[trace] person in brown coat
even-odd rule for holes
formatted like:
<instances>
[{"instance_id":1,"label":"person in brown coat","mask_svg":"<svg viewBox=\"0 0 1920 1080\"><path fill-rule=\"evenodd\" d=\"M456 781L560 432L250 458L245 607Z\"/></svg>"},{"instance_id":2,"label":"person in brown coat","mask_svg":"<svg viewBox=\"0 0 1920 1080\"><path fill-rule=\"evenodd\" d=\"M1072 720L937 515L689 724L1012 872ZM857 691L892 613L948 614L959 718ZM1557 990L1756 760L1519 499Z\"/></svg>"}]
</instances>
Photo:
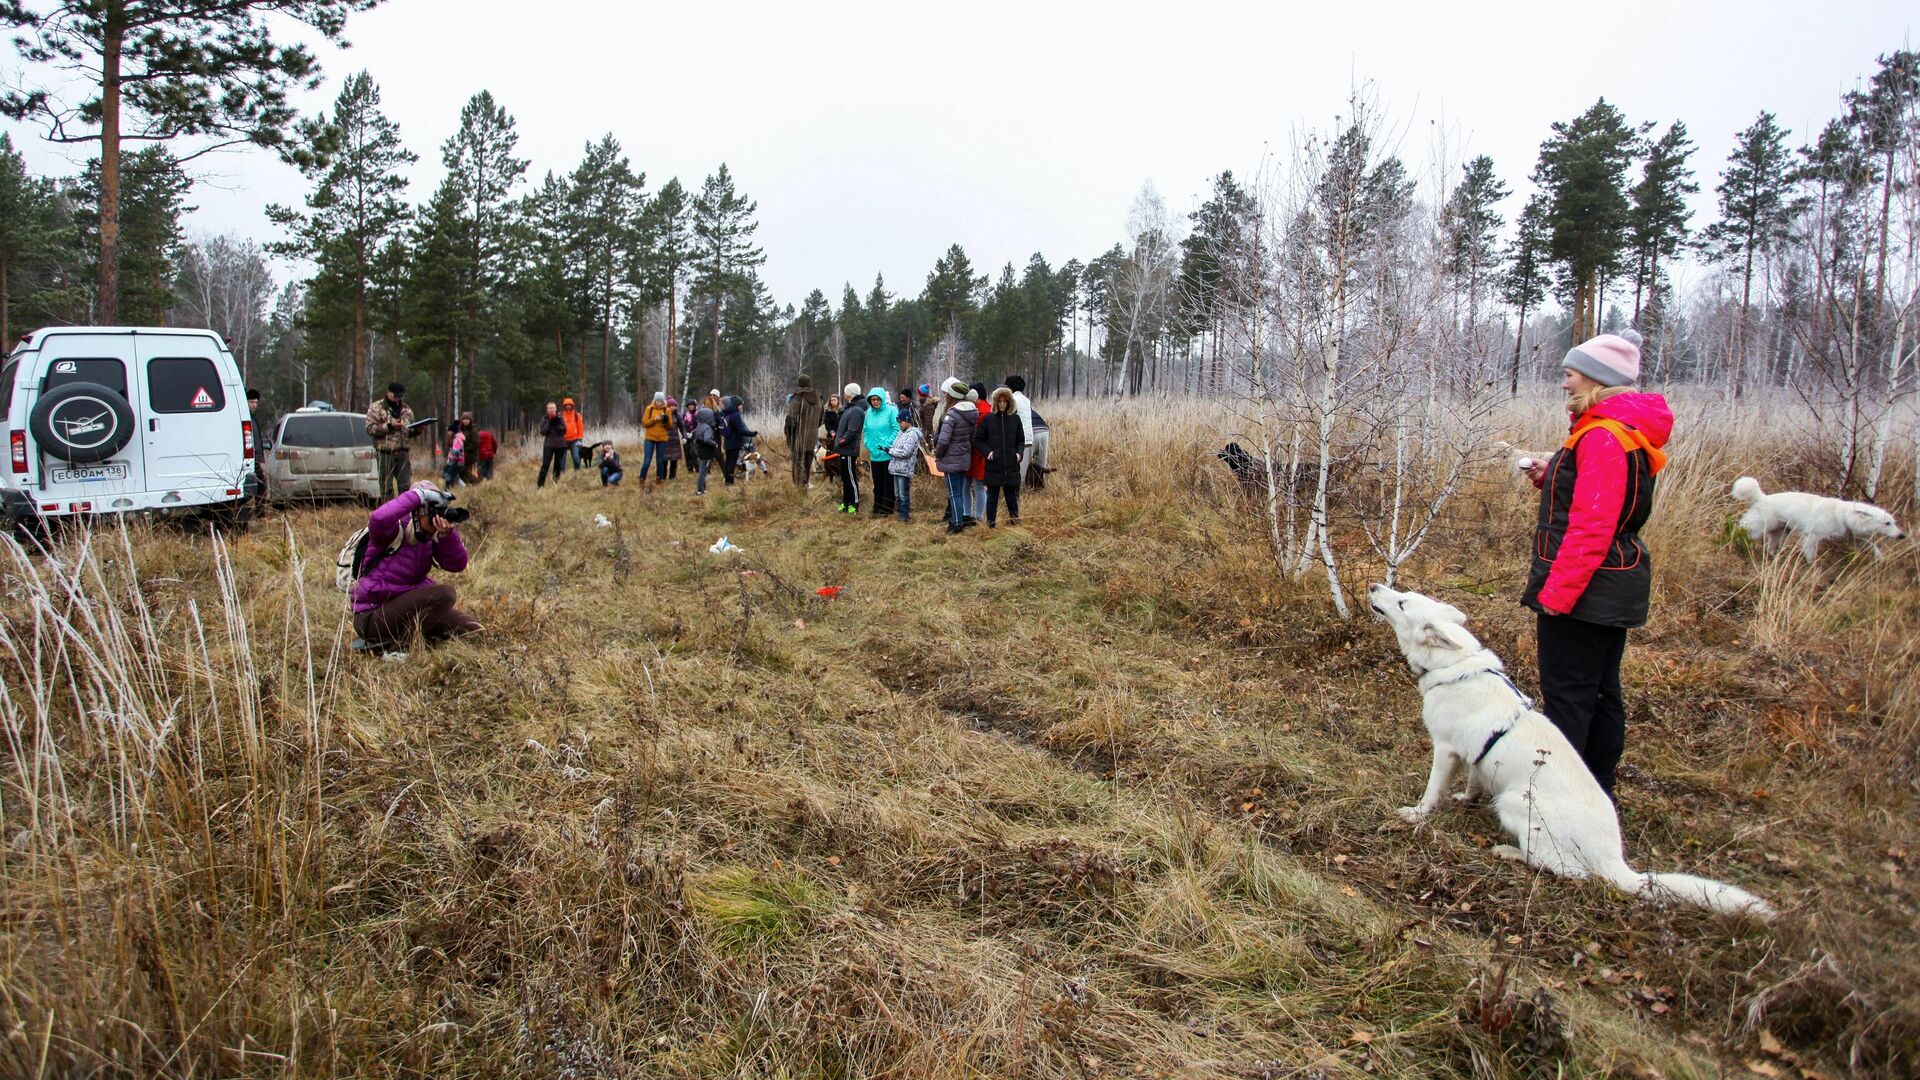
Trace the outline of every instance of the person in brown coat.
<instances>
[{"instance_id":1,"label":"person in brown coat","mask_svg":"<svg viewBox=\"0 0 1920 1080\"><path fill-rule=\"evenodd\" d=\"M824 408L818 391L812 387L808 375L802 374L797 377L795 392L790 396L784 422L784 434L791 461L793 480L796 485L805 488L810 485L810 476L814 461L814 448L817 444L817 431L823 422Z\"/></svg>"}]
</instances>

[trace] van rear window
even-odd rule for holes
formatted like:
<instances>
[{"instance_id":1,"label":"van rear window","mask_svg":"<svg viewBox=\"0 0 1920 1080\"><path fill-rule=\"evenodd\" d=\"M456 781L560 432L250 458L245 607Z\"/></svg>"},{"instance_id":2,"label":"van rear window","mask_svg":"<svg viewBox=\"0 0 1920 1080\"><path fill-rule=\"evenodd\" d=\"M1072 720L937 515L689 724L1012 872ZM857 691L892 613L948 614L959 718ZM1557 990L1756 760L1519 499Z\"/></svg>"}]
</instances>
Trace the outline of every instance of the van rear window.
<instances>
[{"instance_id":1,"label":"van rear window","mask_svg":"<svg viewBox=\"0 0 1920 1080\"><path fill-rule=\"evenodd\" d=\"M328 449L372 446L372 438L366 433L364 419L358 416L334 414L287 416L277 445L289 447L324 448Z\"/></svg>"},{"instance_id":2,"label":"van rear window","mask_svg":"<svg viewBox=\"0 0 1920 1080\"><path fill-rule=\"evenodd\" d=\"M127 397L127 374L125 364L117 358L63 358L52 360L43 381L43 392L74 383L92 383L112 389L123 397Z\"/></svg>"},{"instance_id":3,"label":"van rear window","mask_svg":"<svg viewBox=\"0 0 1920 1080\"><path fill-rule=\"evenodd\" d=\"M224 390L214 363L205 357L160 358L150 359L147 366L148 396L150 408L157 413L208 413L221 411L225 408Z\"/></svg>"}]
</instances>

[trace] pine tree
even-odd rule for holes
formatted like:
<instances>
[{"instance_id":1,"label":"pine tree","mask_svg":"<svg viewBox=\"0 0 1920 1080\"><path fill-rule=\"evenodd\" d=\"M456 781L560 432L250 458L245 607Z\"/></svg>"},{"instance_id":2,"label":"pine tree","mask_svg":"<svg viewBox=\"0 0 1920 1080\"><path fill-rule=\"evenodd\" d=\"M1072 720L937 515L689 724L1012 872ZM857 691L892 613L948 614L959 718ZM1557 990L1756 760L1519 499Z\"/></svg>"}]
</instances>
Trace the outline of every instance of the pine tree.
<instances>
[{"instance_id":1,"label":"pine tree","mask_svg":"<svg viewBox=\"0 0 1920 1080\"><path fill-rule=\"evenodd\" d=\"M166 147L157 145L137 150L122 162L119 204L121 242L117 317L132 325L162 324L171 302L175 270L184 233L181 219L194 208L185 204L192 182ZM102 222L97 213L104 178L100 161L90 161L77 189L83 206L75 212L85 246L97 257ZM96 292L91 321L105 322L104 299ZM97 264L91 268L96 282L101 278Z\"/></svg>"},{"instance_id":2,"label":"pine tree","mask_svg":"<svg viewBox=\"0 0 1920 1080\"><path fill-rule=\"evenodd\" d=\"M737 192L727 166L723 162L714 174L705 179L701 194L694 202L690 216L696 243L691 261L695 273L694 290L709 299L713 335L711 376L716 388L720 382L720 347L725 307L729 299L738 296L751 271L765 263L765 252L753 243L757 204Z\"/></svg>"},{"instance_id":3,"label":"pine tree","mask_svg":"<svg viewBox=\"0 0 1920 1080\"><path fill-rule=\"evenodd\" d=\"M599 329L602 349L599 377L598 415L610 415L613 325L618 305L625 299L627 276L623 271L632 264L640 210L645 206L644 174L635 173L611 132L596 143L587 145L582 163L575 169L568 191L567 214L574 264L583 284L584 323Z\"/></svg>"},{"instance_id":4,"label":"pine tree","mask_svg":"<svg viewBox=\"0 0 1920 1080\"><path fill-rule=\"evenodd\" d=\"M826 360L829 347L828 343L833 327L833 318L831 306L822 290L815 288L805 298L795 321L800 326L805 337L805 343L801 357L801 372L817 372L821 361Z\"/></svg>"},{"instance_id":5,"label":"pine tree","mask_svg":"<svg viewBox=\"0 0 1920 1080\"><path fill-rule=\"evenodd\" d=\"M1494 207L1509 194L1506 184L1496 176L1491 157L1481 155L1464 165L1462 179L1452 192L1443 208L1441 217L1446 272L1465 285L1469 301L1469 327L1477 321L1478 302L1482 288L1487 279L1498 272L1500 257L1498 234L1504 223Z\"/></svg>"},{"instance_id":6,"label":"pine tree","mask_svg":"<svg viewBox=\"0 0 1920 1080\"><path fill-rule=\"evenodd\" d=\"M459 325L465 332L454 339L448 405L455 412L469 398L479 350L501 328L496 319L512 262L515 228L509 198L525 172L527 161L514 156L518 138L513 118L484 90L474 95L462 109L460 126L441 148L449 184L459 201L463 239L469 246L463 263L472 280L465 292L468 309Z\"/></svg>"},{"instance_id":7,"label":"pine tree","mask_svg":"<svg viewBox=\"0 0 1920 1080\"><path fill-rule=\"evenodd\" d=\"M874 284L865 300L866 334L861 342L855 369L863 385L873 380L876 372L883 371L893 355L897 328L894 316L894 296L885 289L883 275L876 274Z\"/></svg>"},{"instance_id":8,"label":"pine tree","mask_svg":"<svg viewBox=\"0 0 1920 1080\"><path fill-rule=\"evenodd\" d=\"M38 86L0 93L0 111L12 117L41 119L55 143L100 143L94 234L98 243L98 319L108 323L120 321L122 251L136 251L134 237L123 236L122 141L162 142L183 137L211 139L209 145L175 161L188 160L212 149L243 142L273 148L292 160L307 152L289 137L298 116L288 100L289 88L313 89L319 83L319 65L308 47L274 42L268 17L295 20L337 43L349 14L374 7L379 0L68 0L38 12L17 3L0 5L0 21L32 28L14 42L23 59L56 72ZM84 97L75 104L66 95L82 86Z\"/></svg>"},{"instance_id":9,"label":"pine tree","mask_svg":"<svg viewBox=\"0 0 1920 1080\"><path fill-rule=\"evenodd\" d=\"M1250 193L1240 186L1230 171L1224 171L1214 178L1212 195L1188 216L1194 228L1182 242L1179 309L1190 334L1205 328L1212 330L1213 346L1209 383L1217 388L1221 377L1223 330L1229 320L1236 319L1252 297L1246 294L1245 270L1253 233L1258 226L1258 209Z\"/></svg>"},{"instance_id":10,"label":"pine tree","mask_svg":"<svg viewBox=\"0 0 1920 1080\"><path fill-rule=\"evenodd\" d=\"M1675 121L1661 137L1648 144L1640 182L1633 188L1630 218L1630 242L1633 258L1634 295L1633 322L1641 326L1643 290L1648 296L1650 306L1659 307L1655 294L1659 287L1661 259L1676 253L1686 240L1690 215L1687 198L1699 190L1686 163L1694 148L1683 123Z\"/></svg>"},{"instance_id":11,"label":"pine tree","mask_svg":"<svg viewBox=\"0 0 1920 1080\"><path fill-rule=\"evenodd\" d=\"M1762 111L1754 124L1739 134L1718 187L1720 220L1707 228L1704 238L1708 254L1717 262L1739 272L1742 281L1741 302L1731 371L1735 393L1740 393L1752 288L1757 260L1776 250L1784 241L1795 209L1792 194L1794 176L1784 142L1788 132L1777 125L1773 113Z\"/></svg>"},{"instance_id":12,"label":"pine tree","mask_svg":"<svg viewBox=\"0 0 1920 1080\"><path fill-rule=\"evenodd\" d=\"M369 292L374 286L376 264L389 242L401 232L411 211L401 198L408 184L401 171L419 159L401 144L397 126L380 111L380 89L364 70L345 81L328 122L320 135L331 151L326 158L305 159L301 170L316 186L306 199L307 215L278 205L267 207L268 218L294 232L288 241L272 245L274 253L312 259L330 268L352 290L353 334L346 402L348 408L363 409L372 395L361 390L373 384L367 356Z\"/></svg>"},{"instance_id":13,"label":"pine tree","mask_svg":"<svg viewBox=\"0 0 1920 1080\"><path fill-rule=\"evenodd\" d=\"M0 353L12 347L16 306L23 299L39 294L50 286L49 272L57 262L56 252L72 243L55 187L49 180L31 176L7 133L0 133Z\"/></svg>"},{"instance_id":14,"label":"pine tree","mask_svg":"<svg viewBox=\"0 0 1920 1080\"><path fill-rule=\"evenodd\" d=\"M666 302L668 314L666 331L667 354L662 374L662 385L671 384L673 373L681 370L678 330L679 293L682 276L693 256L695 240L692 222L692 204L677 177L666 183L647 204L641 223L643 237L636 249L634 273L642 298L649 303Z\"/></svg>"},{"instance_id":15,"label":"pine tree","mask_svg":"<svg viewBox=\"0 0 1920 1080\"><path fill-rule=\"evenodd\" d=\"M936 262L933 270L928 274L922 298L933 326L941 334L951 327L957 327L964 337L968 332L971 318L978 307L978 296L988 283L985 275L975 275L970 260L959 244L953 244Z\"/></svg>"},{"instance_id":16,"label":"pine tree","mask_svg":"<svg viewBox=\"0 0 1920 1080\"><path fill-rule=\"evenodd\" d=\"M1510 372L1510 394L1517 396L1521 361L1521 351L1529 313L1546 298L1548 245L1547 206L1544 195L1536 194L1528 200L1518 220L1518 232L1507 253L1507 270L1500 283L1502 301L1517 308L1514 349Z\"/></svg>"},{"instance_id":17,"label":"pine tree","mask_svg":"<svg viewBox=\"0 0 1920 1080\"><path fill-rule=\"evenodd\" d=\"M1573 333L1576 340L1593 335L1598 324L1604 282L1618 272L1631 225L1631 208L1625 188L1626 173L1646 125L1636 132L1617 109L1603 98L1574 121L1554 123L1552 137L1543 143L1532 180L1546 196L1547 256L1557 268L1560 293L1574 318Z\"/></svg>"},{"instance_id":18,"label":"pine tree","mask_svg":"<svg viewBox=\"0 0 1920 1080\"><path fill-rule=\"evenodd\" d=\"M1847 97L1849 122L1859 134L1859 144L1864 154L1878 159L1881 203L1878 215L1877 269L1872 293L1876 314L1885 298L1892 197L1900 175L1896 158L1920 137L1920 114L1916 113L1915 104L1920 101L1920 53L1905 49L1879 57L1880 70L1871 77L1868 90L1851 92Z\"/></svg>"}]
</instances>

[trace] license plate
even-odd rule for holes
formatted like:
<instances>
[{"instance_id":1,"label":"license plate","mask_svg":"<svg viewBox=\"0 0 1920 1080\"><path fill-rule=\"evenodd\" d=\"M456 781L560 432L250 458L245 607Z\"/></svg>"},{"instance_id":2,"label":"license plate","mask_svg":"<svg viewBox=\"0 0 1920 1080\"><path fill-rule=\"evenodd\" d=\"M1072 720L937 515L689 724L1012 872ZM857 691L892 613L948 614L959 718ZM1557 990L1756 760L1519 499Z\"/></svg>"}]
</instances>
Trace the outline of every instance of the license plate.
<instances>
[{"instance_id":1,"label":"license plate","mask_svg":"<svg viewBox=\"0 0 1920 1080\"><path fill-rule=\"evenodd\" d=\"M55 468L50 471L50 480L55 483L96 482L127 479L129 474L127 462L111 462L95 465Z\"/></svg>"}]
</instances>

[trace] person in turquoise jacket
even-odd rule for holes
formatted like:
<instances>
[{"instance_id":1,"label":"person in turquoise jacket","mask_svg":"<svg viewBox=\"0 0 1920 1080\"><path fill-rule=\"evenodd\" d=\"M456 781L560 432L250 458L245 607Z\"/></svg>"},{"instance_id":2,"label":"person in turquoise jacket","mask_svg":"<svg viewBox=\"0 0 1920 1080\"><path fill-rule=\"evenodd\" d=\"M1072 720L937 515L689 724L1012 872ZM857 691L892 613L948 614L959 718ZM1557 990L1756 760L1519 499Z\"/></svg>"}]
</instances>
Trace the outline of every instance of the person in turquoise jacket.
<instances>
[{"instance_id":1,"label":"person in turquoise jacket","mask_svg":"<svg viewBox=\"0 0 1920 1080\"><path fill-rule=\"evenodd\" d=\"M867 395L863 439L873 478L872 514L881 517L892 515L896 509L892 479L889 470L890 459L889 450L898 433L898 409L888 400L889 396L883 386L875 386Z\"/></svg>"}]
</instances>

